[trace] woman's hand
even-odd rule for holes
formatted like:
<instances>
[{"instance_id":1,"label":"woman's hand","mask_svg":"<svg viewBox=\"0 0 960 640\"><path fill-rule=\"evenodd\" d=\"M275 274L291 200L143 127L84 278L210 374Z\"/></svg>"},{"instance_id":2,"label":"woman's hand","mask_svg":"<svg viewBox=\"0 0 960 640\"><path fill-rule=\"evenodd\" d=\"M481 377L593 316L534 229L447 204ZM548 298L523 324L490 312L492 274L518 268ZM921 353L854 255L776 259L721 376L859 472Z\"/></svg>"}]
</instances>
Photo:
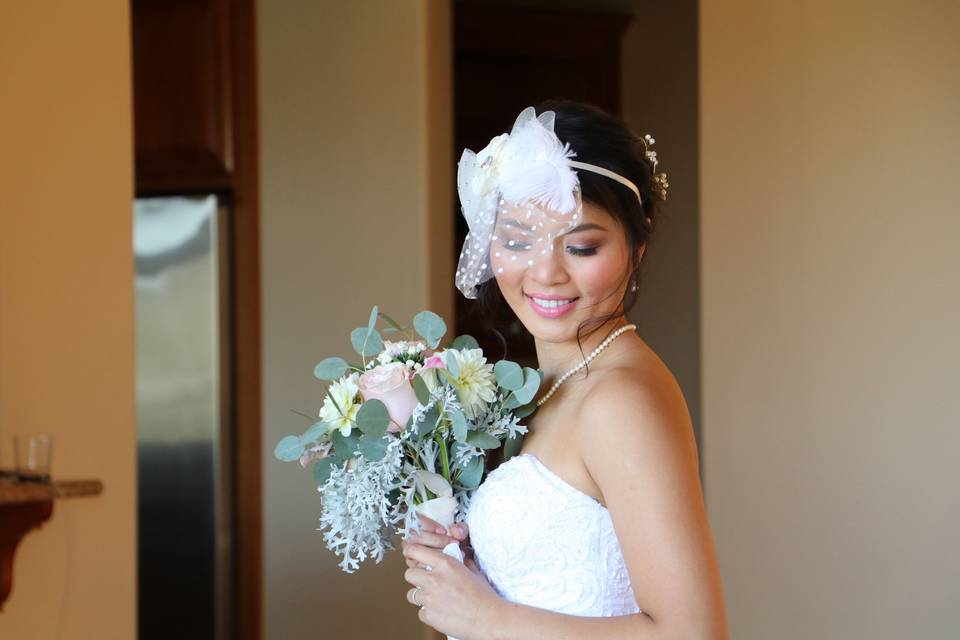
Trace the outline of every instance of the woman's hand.
<instances>
[{"instance_id":1,"label":"woman's hand","mask_svg":"<svg viewBox=\"0 0 960 640\"><path fill-rule=\"evenodd\" d=\"M412 604L420 606L418 619L443 633L464 640L481 637L482 633L496 623L499 609L503 602L490 585L472 559L466 559L464 563L442 553L436 545L440 543L439 538L451 540L435 531L427 536L421 536L424 540L436 544L428 545L408 541L403 550L409 566L404 575L405 580L414 586L407 592L407 599Z\"/></svg>"},{"instance_id":2,"label":"woman's hand","mask_svg":"<svg viewBox=\"0 0 960 640\"><path fill-rule=\"evenodd\" d=\"M408 539L402 541L401 545L405 555L408 545L417 544L427 547L441 550L448 544L452 542L459 542L462 551L466 560L472 561L472 549L469 544L468 526L463 522L453 525L448 533L446 528L426 516L418 515L421 525L421 534L411 534ZM408 567L423 567L420 563L408 557L406 559Z\"/></svg>"}]
</instances>

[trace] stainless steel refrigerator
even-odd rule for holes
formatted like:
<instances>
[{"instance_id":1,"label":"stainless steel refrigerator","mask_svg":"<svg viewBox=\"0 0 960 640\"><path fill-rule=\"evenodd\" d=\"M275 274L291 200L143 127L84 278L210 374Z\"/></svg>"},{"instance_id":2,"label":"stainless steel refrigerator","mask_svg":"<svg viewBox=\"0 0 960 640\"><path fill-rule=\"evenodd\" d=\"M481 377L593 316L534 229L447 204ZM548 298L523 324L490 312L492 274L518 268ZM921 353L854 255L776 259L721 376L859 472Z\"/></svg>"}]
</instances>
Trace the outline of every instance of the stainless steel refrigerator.
<instances>
[{"instance_id":1,"label":"stainless steel refrigerator","mask_svg":"<svg viewBox=\"0 0 960 640\"><path fill-rule=\"evenodd\" d=\"M140 198L134 204L134 230L136 322L139 514L138 614L140 639L223 639L232 637L232 538L231 435L229 339L230 276L226 242L230 209L214 195L205 196Z\"/></svg>"}]
</instances>

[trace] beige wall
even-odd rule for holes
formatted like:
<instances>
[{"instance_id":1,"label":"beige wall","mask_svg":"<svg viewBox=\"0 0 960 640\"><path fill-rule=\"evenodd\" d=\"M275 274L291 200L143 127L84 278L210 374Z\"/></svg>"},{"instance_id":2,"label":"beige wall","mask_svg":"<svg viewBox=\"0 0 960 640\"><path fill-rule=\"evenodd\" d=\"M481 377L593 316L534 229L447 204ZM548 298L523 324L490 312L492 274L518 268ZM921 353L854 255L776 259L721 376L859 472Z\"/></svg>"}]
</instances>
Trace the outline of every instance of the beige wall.
<instances>
[{"instance_id":1,"label":"beige wall","mask_svg":"<svg viewBox=\"0 0 960 640\"><path fill-rule=\"evenodd\" d=\"M132 139L128 3L117 0L98 3L42 3L16 0L0 3L0 319L0 464L12 464L12 434L46 432L54 434L53 471L58 478L101 478L106 491L99 497L57 501L51 521L26 536L16 556L13 591L0 616L0 638L23 640L59 638L128 640L135 636L135 442L131 211L132 193Z\"/></svg>"},{"instance_id":2,"label":"beige wall","mask_svg":"<svg viewBox=\"0 0 960 640\"><path fill-rule=\"evenodd\" d=\"M453 179L449 103L449 8L444 0L408 0L381 3L349 2L308 3L278 0L258 3L262 169L262 282L263 290L265 615L268 638L303 638L322 632L327 637L422 638L425 629L405 599L402 556L397 551L379 566L371 563L355 575L341 574L317 530L320 505L308 472L273 459L273 446L282 435L303 430L308 424L289 410L315 414L322 402L323 385L312 377L313 366L326 355L350 356L349 331L364 323L373 304L400 320L428 307L450 318L448 289L451 275L444 259L439 273L431 260L451 255L449 217Z\"/></svg>"},{"instance_id":3,"label":"beige wall","mask_svg":"<svg viewBox=\"0 0 960 640\"><path fill-rule=\"evenodd\" d=\"M957 150L960 145L960 5L952 1L854 3L818 0L796 3L701 1L703 341L705 470L711 520L718 547L734 639L883 638L956 638L960 582L960 502L956 459L960 446L960 409L957 404L960 328L960 219Z\"/></svg>"}]
</instances>

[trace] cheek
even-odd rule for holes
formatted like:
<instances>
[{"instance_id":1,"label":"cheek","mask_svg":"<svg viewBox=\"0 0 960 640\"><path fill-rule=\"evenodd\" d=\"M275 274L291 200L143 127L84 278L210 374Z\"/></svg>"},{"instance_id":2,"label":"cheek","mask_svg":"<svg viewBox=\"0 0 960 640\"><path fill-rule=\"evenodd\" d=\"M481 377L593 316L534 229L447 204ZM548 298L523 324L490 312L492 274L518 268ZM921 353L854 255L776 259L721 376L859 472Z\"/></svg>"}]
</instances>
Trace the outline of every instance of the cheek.
<instances>
[{"instance_id":1,"label":"cheek","mask_svg":"<svg viewBox=\"0 0 960 640\"><path fill-rule=\"evenodd\" d=\"M501 288L502 292L506 295L512 292L520 287L522 283L524 270L519 257L515 260L511 260L510 255L516 255L506 251L499 251L500 256L497 256L498 251L494 250L491 254L490 259L491 269Z\"/></svg>"},{"instance_id":2,"label":"cheek","mask_svg":"<svg viewBox=\"0 0 960 640\"><path fill-rule=\"evenodd\" d=\"M623 274L626 268L626 262L619 256L609 258L603 257L581 260L570 272L582 295L598 298L602 298L609 295L611 291L622 285Z\"/></svg>"}]
</instances>

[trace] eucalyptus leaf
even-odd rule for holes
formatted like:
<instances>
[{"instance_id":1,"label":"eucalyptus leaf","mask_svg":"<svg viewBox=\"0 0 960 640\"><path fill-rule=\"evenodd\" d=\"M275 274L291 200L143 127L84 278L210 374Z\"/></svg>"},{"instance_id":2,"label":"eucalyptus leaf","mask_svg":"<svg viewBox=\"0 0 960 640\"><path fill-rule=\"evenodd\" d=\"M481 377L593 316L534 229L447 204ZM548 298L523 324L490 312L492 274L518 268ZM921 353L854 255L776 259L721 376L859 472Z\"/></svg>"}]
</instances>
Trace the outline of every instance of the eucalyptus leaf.
<instances>
[{"instance_id":1,"label":"eucalyptus leaf","mask_svg":"<svg viewBox=\"0 0 960 640\"><path fill-rule=\"evenodd\" d=\"M388 439L383 437L373 437L365 435L359 439L359 448L363 456L370 461L379 461L385 456L387 449Z\"/></svg>"},{"instance_id":2,"label":"eucalyptus leaf","mask_svg":"<svg viewBox=\"0 0 960 640\"><path fill-rule=\"evenodd\" d=\"M356 455L357 446L360 436L353 430L349 436L343 436L339 430L334 430L331 435L331 440L333 444L333 456L337 461L341 462L353 457Z\"/></svg>"},{"instance_id":3,"label":"eucalyptus leaf","mask_svg":"<svg viewBox=\"0 0 960 640\"><path fill-rule=\"evenodd\" d=\"M516 408L513 413L520 420L524 419L535 411L538 408L535 400L523 405Z\"/></svg>"},{"instance_id":4,"label":"eucalyptus leaf","mask_svg":"<svg viewBox=\"0 0 960 640\"><path fill-rule=\"evenodd\" d=\"M456 355L452 350L446 350L444 353L444 357L445 365L447 370L453 378L459 378L460 374L459 365Z\"/></svg>"},{"instance_id":5,"label":"eucalyptus leaf","mask_svg":"<svg viewBox=\"0 0 960 640\"><path fill-rule=\"evenodd\" d=\"M382 351L384 347L381 336L376 330L372 330L365 327L361 327L351 331L351 343L355 351L362 356L367 357L377 355Z\"/></svg>"},{"instance_id":6,"label":"eucalyptus leaf","mask_svg":"<svg viewBox=\"0 0 960 640\"><path fill-rule=\"evenodd\" d=\"M425 381L420 374L414 374L412 383L415 394L420 404L425 405L429 402L430 397L430 393Z\"/></svg>"},{"instance_id":7,"label":"eucalyptus leaf","mask_svg":"<svg viewBox=\"0 0 960 640\"><path fill-rule=\"evenodd\" d=\"M389 328L393 331L404 332L408 328L401 325L391 317L385 313L379 311L379 317L385 320L390 326Z\"/></svg>"},{"instance_id":8,"label":"eucalyptus leaf","mask_svg":"<svg viewBox=\"0 0 960 640\"><path fill-rule=\"evenodd\" d=\"M467 438L468 443L483 449L494 449L500 446L500 442L496 437L485 432L473 431L468 433Z\"/></svg>"},{"instance_id":9,"label":"eucalyptus leaf","mask_svg":"<svg viewBox=\"0 0 960 640\"><path fill-rule=\"evenodd\" d=\"M523 368L524 376L524 382L521 388L514 392L520 404L525 404L531 401L534 397L540 385L540 376L536 370L528 367Z\"/></svg>"},{"instance_id":10,"label":"eucalyptus leaf","mask_svg":"<svg viewBox=\"0 0 960 640\"><path fill-rule=\"evenodd\" d=\"M473 336L466 334L455 337L449 348L460 350L469 349L475 349L479 348L479 344Z\"/></svg>"},{"instance_id":11,"label":"eucalyptus leaf","mask_svg":"<svg viewBox=\"0 0 960 640\"><path fill-rule=\"evenodd\" d=\"M468 425L465 415L460 411L452 411L450 415L453 432L455 441L459 442L463 442L467 440Z\"/></svg>"},{"instance_id":12,"label":"eucalyptus leaf","mask_svg":"<svg viewBox=\"0 0 960 640\"><path fill-rule=\"evenodd\" d=\"M428 310L417 313L413 320L414 327L418 334L427 340L431 348L435 348L439 344L440 340L447 330L446 325L442 318L431 311Z\"/></svg>"},{"instance_id":13,"label":"eucalyptus leaf","mask_svg":"<svg viewBox=\"0 0 960 640\"><path fill-rule=\"evenodd\" d=\"M390 419L388 411L384 403L377 399L372 399L363 403L358 410L356 417L356 421L359 428L363 433L372 437L377 438L382 437L390 423Z\"/></svg>"},{"instance_id":14,"label":"eucalyptus leaf","mask_svg":"<svg viewBox=\"0 0 960 640\"><path fill-rule=\"evenodd\" d=\"M370 331L374 330L378 317L378 306L375 305L372 309L368 321L367 329Z\"/></svg>"},{"instance_id":15,"label":"eucalyptus leaf","mask_svg":"<svg viewBox=\"0 0 960 640\"><path fill-rule=\"evenodd\" d=\"M317 486L320 487L324 485L329 478L334 467L337 463L335 460L329 457L325 457L315 462L312 468L314 480Z\"/></svg>"},{"instance_id":16,"label":"eucalyptus leaf","mask_svg":"<svg viewBox=\"0 0 960 640\"><path fill-rule=\"evenodd\" d=\"M517 435L512 437L508 437L504 442L504 462L518 453L522 446L523 436Z\"/></svg>"},{"instance_id":17,"label":"eucalyptus leaf","mask_svg":"<svg viewBox=\"0 0 960 640\"><path fill-rule=\"evenodd\" d=\"M316 422L300 436L301 443L305 446L316 441L328 431L329 425L323 421Z\"/></svg>"},{"instance_id":18,"label":"eucalyptus leaf","mask_svg":"<svg viewBox=\"0 0 960 640\"><path fill-rule=\"evenodd\" d=\"M438 367L437 370L438 375L443 378L445 382L451 385L455 385L457 380L450 372L448 369Z\"/></svg>"},{"instance_id":19,"label":"eucalyptus leaf","mask_svg":"<svg viewBox=\"0 0 960 640\"><path fill-rule=\"evenodd\" d=\"M318 379L331 381L336 380L343 376L348 371L348 365L346 361L338 357L329 357L317 364L314 370L314 374Z\"/></svg>"},{"instance_id":20,"label":"eucalyptus leaf","mask_svg":"<svg viewBox=\"0 0 960 640\"><path fill-rule=\"evenodd\" d=\"M304 446L299 436L289 435L281 439L277 444L274 451L275 457L282 461L288 462L298 460L304 452Z\"/></svg>"},{"instance_id":21,"label":"eucalyptus leaf","mask_svg":"<svg viewBox=\"0 0 960 640\"><path fill-rule=\"evenodd\" d=\"M525 403L520 402L515 393L513 391L503 403L503 407L507 409L515 409L523 405Z\"/></svg>"},{"instance_id":22,"label":"eucalyptus leaf","mask_svg":"<svg viewBox=\"0 0 960 640\"><path fill-rule=\"evenodd\" d=\"M479 486L481 481L484 469L482 456L475 456L461 471L458 480L460 485L467 489L473 489Z\"/></svg>"},{"instance_id":23,"label":"eucalyptus leaf","mask_svg":"<svg viewBox=\"0 0 960 640\"><path fill-rule=\"evenodd\" d=\"M524 383L523 369L517 363L507 360L500 360L494 366L494 372L498 385L503 388L509 390L514 391L521 388Z\"/></svg>"},{"instance_id":24,"label":"eucalyptus leaf","mask_svg":"<svg viewBox=\"0 0 960 640\"><path fill-rule=\"evenodd\" d=\"M418 424L418 436L422 436L433 431L435 429L440 416L436 406L432 406L425 412L423 420Z\"/></svg>"}]
</instances>

